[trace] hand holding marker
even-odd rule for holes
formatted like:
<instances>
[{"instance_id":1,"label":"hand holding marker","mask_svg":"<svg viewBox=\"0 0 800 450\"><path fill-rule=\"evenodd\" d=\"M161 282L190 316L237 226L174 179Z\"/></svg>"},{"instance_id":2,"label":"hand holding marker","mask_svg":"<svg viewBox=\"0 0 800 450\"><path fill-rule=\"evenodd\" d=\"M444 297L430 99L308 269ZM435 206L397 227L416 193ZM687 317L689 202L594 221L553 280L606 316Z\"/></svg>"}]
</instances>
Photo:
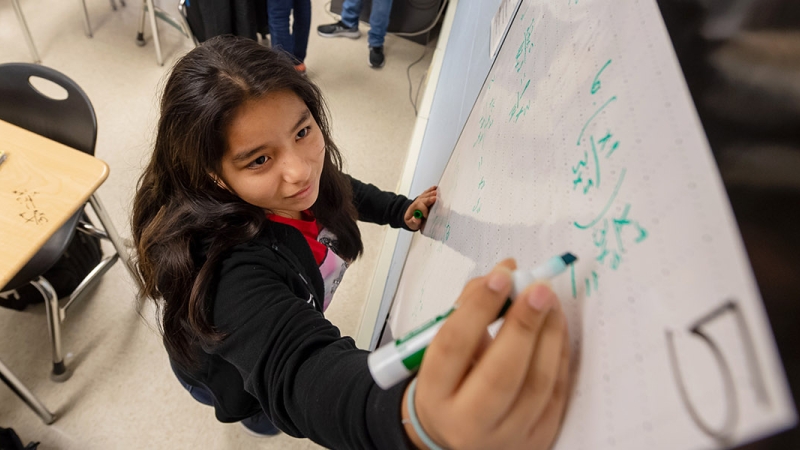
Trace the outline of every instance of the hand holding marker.
<instances>
[{"instance_id":1,"label":"hand holding marker","mask_svg":"<svg viewBox=\"0 0 800 450\"><path fill-rule=\"evenodd\" d=\"M419 369L424 353L445 320L456 308L454 307L399 339L380 348L371 353L368 358L368 363L370 371L377 384L384 389L388 389L404 379L410 376ZM498 314L497 319L502 317L522 290L526 287L538 280L549 279L567 270L568 266L576 261L577 257L570 253L565 254L551 258L541 265L531 270L517 270L512 273L513 285L511 296L507 300Z\"/></svg>"},{"instance_id":2,"label":"hand holding marker","mask_svg":"<svg viewBox=\"0 0 800 450\"><path fill-rule=\"evenodd\" d=\"M418 231L423 227L429 213L436 202L437 198L438 186L432 186L427 189L417 196L407 208L404 214L404 220L408 229L412 231Z\"/></svg>"}]
</instances>

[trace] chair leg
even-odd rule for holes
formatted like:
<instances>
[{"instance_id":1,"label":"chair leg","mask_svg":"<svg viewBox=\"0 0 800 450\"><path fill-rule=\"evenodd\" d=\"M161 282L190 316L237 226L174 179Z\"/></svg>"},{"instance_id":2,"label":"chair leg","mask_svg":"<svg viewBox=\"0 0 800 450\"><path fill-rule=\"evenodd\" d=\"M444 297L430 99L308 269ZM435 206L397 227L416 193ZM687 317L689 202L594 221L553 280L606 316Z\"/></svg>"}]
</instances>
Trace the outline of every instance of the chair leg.
<instances>
[{"instance_id":1,"label":"chair leg","mask_svg":"<svg viewBox=\"0 0 800 450\"><path fill-rule=\"evenodd\" d=\"M58 302L58 296L51 284L41 276L36 280L30 282L44 297L47 316L49 336L51 340L53 363L53 369L51 373L51 380L59 382L65 381L72 375L71 371L67 369L64 362L61 341L61 324L63 320Z\"/></svg>"},{"instance_id":2,"label":"chair leg","mask_svg":"<svg viewBox=\"0 0 800 450\"><path fill-rule=\"evenodd\" d=\"M42 63L38 53L33 41L26 21L23 15L21 8L19 4L19 0L12 0L12 4L18 18L31 53L35 63Z\"/></svg>"},{"instance_id":3,"label":"chair leg","mask_svg":"<svg viewBox=\"0 0 800 450\"><path fill-rule=\"evenodd\" d=\"M56 420L56 416L47 409L41 402L8 368L1 360L0 363L0 379L22 400L41 418L44 423L48 425L52 423Z\"/></svg>"},{"instance_id":4,"label":"chair leg","mask_svg":"<svg viewBox=\"0 0 800 450\"><path fill-rule=\"evenodd\" d=\"M121 259L123 263L138 286L139 284L139 278L133 265L129 254L127 248L115 229L113 222L100 201L99 197L95 194L92 194L89 201L92 208L104 229L108 237Z\"/></svg>"},{"instance_id":5,"label":"chair leg","mask_svg":"<svg viewBox=\"0 0 800 450\"><path fill-rule=\"evenodd\" d=\"M141 47L145 45L144 33L147 5L143 0L141 11L138 31L137 29L136 45Z\"/></svg>"},{"instance_id":6,"label":"chair leg","mask_svg":"<svg viewBox=\"0 0 800 450\"><path fill-rule=\"evenodd\" d=\"M83 19L84 23L85 33L87 37L91 38L93 37L90 23L89 18L88 11L86 5L85 0L80 0L82 6L83 14Z\"/></svg>"},{"instance_id":7,"label":"chair leg","mask_svg":"<svg viewBox=\"0 0 800 450\"><path fill-rule=\"evenodd\" d=\"M156 16L156 11L153 0L145 0L146 5L150 23L152 31L153 38L156 54L157 61L160 66L163 66L163 61L158 30Z\"/></svg>"}]
</instances>

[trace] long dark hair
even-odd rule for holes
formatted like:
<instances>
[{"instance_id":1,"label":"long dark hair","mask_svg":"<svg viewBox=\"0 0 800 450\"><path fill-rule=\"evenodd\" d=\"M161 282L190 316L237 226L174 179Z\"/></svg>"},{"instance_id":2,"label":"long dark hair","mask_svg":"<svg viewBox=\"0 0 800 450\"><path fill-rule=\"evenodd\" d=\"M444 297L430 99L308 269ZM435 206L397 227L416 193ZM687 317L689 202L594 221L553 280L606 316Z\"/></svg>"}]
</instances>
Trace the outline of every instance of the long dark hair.
<instances>
[{"instance_id":1,"label":"long dark hair","mask_svg":"<svg viewBox=\"0 0 800 450\"><path fill-rule=\"evenodd\" d=\"M214 274L221 259L233 246L254 239L263 229L267 220L264 209L247 203L216 184L212 175L221 173L221 160L227 144L226 131L238 108L248 100L257 99L271 92L287 90L294 92L306 104L324 136L326 155L322 171L318 199L311 209L318 221L339 237L337 252L344 258L352 260L358 257L363 250L349 179L343 174L341 155L331 138L324 101L318 88L295 70L289 58L247 39L225 36L211 39L191 51L177 62L166 84L161 102L161 112L153 155L139 181L133 207L132 230L137 253L136 265L143 282L142 296L153 299L159 308L159 326L169 354L180 363L190 367L193 363L193 343L212 345L226 337L209 322L208 313L214 289Z\"/></svg>"}]
</instances>

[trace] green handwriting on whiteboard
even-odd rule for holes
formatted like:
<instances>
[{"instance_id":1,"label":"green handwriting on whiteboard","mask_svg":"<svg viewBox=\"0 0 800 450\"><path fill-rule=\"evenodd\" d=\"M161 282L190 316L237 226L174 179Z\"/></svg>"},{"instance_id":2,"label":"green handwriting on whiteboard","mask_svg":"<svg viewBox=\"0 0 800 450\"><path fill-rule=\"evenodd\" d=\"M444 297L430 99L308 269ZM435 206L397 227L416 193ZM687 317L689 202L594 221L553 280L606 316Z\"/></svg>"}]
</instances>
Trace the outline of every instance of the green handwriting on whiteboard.
<instances>
[{"instance_id":1,"label":"green handwriting on whiteboard","mask_svg":"<svg viewBox=\"0 0 800 450\"><path fill-rule=\"evenodd\" d=\"M618 194L624 180L626 173L626 169L623 168L621 172L620 176L614 189L611 196L606 205L598 216L593 220L587 224L583 225L578 223L577 221L574 222L574 226L580 229L587 229L592 227L600 221L612 205L615 199Z\"/></svg>"},{"instance_id":2,"label":"green handwriting on whiteboard","mask_svg":"<svg viewBox=\"0 0 800 450\"><path fill-rule=\"evenodd\" d=\"M488 102L486 102L482 110L482 114L478 121L479 127L478 135L472 147L480 146L482 148L486 134L491 128L494 123L493 114L495 106L495 99L491 98ZM491 87L495 79L489 81L489 88L487 89L487 93L491 91Z\"/></svg>"},{"instance_id":3,"label":"green handwriting on whiteboard","mask_svg":"<svg viewBox=\"0 0 800 450\"><path fill-rule=\"evenodd\" d=\"M621 204L621 214L610 213L611 209L620 199L620 192L625 180L627 169L622 168L611 193L600 212L589 222L574 221L573 226L580 230L590 232L593 245L596 251L595 262L614 271L618 270L629 247L645 241L650 233L631 216L632 204L627 202ZM588 131L590 125L596 121L602 112L619 98L614 94L598 107L580 129L576 143L577 148L588 140L591 148L579 152L583 155L571 169L573 192L581 188L582 195L599 195L603 170L600 156L604 156L603 161L610 159L620 147L620 140L616 139L610 128L606 128L605 134L594 131ZM599 292L600 284L600 274L594 270L585 276L581 276L583 282L579 283L573 266L571 270L571 284L573 298L577 298L579 285L585 289L585 295L589 297ZM596 74L592 82L590 94L595 96L602 88L601 74L613 63L609 58Z\"/></svg>"},{"instance_id":4,"label":"green handwriting on whiteboard","mask_svg":"<svg viewBox=\"0 0 800 450\"><path fill-rule=\"evenodd\" d=\"M534 44L531 38L534 27L535 19L531 19L530 24L524 31L522 40L515 56L515 62L514 69L520 75L518 89L516 93L516 101L509 112L508 117L509 122L517 122L522 115L525 115L530 108L530 100L524 101L522 100L532 80L527 75L525 70L527 62L527 57L533 50ZM524 21L524 13L519 19Z\"/></svg>"},{"instance_id":5,"label":"green handwriting on whiteboard","mask_svg":"<svg viewBox=\"0 0 800 450\"><path fill-rule=\"evenodd\" d=\"M604 154L607 160L619 147L620 141L615 141L611 143L613 135L609 129L605 135L596 142L593 134L590 136L591 152L592 157L590 160L588 151L583 151L583 158L578 161L572 168L573 180L573 190L577 190L579 186L583 185L583 193L587 195L592 187L599 189L601 185L601 173L602 173L599 155Z\"/></svg>"},{"instance_id":6,"label":"green handwriting on whiteboard","mask_svg":"<svg viewBox=\"0 0 800 450\"><path fill-rule=\"evenodd\" d=\"M593 95L597 93L597 91L599 91L602 86L600 81L599 78L601 74L609 64L613 61L609 59L596 75L593 81L591 88L591 94Z\"/></svg>"},{"instance_id":7,"label":"green handwriting on whiteboard","mask_svg":"<svg viewBox=\"0 0 800 450\"><path fill-rule=\"evenodd\" d=\"M516 72L520 73L525 66L527 59L527 55L532 51L534 44L531 39L531 36L533 31L535 19L532 19L530 24L523 33L523 39L517 51L515 59L516 59L515 66ZM524 18L524 14L521 18Z\"/></svg>"},{"instance_id":8,"label":"green handwriting on whiteboard","mask_svg":"<svg viewBox=\"0 0 800 450\"><path fill-rule=\"evenodd\" d=\"M509 113L509 121L517 122L520 116L526 113L530 108L530 102L528 102L524 105L521 105L521 100L529 86L531 80L529 79L523 86L521 91L516 93L516 101Z\"/></svg>"},{"instance_id":9,"label":"green handwriting on whiteboard","mask_svg":"<svg viewBox=\"0 0 800 450\"><path fill-rule=\"evenodd\" d=\"M600 112L601 112L611 103L617 100L617 96L613 96L608 100L596 111L592 115L589 119L584 125L578 137L576 144L581 146L581 142L586 129L592 122Z\"/></svg>"}]
</instances>

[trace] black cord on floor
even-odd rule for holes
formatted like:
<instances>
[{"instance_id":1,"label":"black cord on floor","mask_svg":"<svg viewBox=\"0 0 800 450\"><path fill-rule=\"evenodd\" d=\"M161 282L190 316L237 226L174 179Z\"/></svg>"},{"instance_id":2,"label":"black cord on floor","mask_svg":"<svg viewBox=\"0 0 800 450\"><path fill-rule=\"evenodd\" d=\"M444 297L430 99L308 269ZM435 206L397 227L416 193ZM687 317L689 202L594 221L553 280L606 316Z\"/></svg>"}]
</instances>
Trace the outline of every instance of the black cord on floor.
<instances>
[{"instance_id":1,"label":"black cord on floor","mask_svg":"<svg viewBox=\"0 0 800 450\"><path fill-rule=\"evenodd\" d=\"M409 88L409 99L411 104L414 109L415 117L417 116L418 112L417 108L418 102L418 97L420 93L422 81L423 81L428 72L429 68L424 71L418 83L416 95L413 95L413 85L410 73L411 68L423 60L427 54L430 42L430 31L428 31L426 37L426 43L422 55L407 67L407 77Z\"/></svg>"},{"instance_id":2,"label":"black cord on floor","mask_svg":"<svg viewBox=\"0 0 800 450\"><path fill-rule=\"evenodd\" d=\"M410 36L418 35L424 33L426 34L424 51L419 58L407 67L407 76L409 91L409 101L414 109L415 117L418 115L417 105L422 83L428 72L428 68L424 71L418 83L416 95L413 94L413 84L410 73L411 68L423 60L427 54L430 43L430 35L431 31L440 18L445 6L449 1L444 0L435 20L427 29L416 33L388 33L390 34ZM337 16L332 13L330 9L331 3L329 0L324 7L326 13L336 20L340 20Z\"/></svg>"}]
</instances>

